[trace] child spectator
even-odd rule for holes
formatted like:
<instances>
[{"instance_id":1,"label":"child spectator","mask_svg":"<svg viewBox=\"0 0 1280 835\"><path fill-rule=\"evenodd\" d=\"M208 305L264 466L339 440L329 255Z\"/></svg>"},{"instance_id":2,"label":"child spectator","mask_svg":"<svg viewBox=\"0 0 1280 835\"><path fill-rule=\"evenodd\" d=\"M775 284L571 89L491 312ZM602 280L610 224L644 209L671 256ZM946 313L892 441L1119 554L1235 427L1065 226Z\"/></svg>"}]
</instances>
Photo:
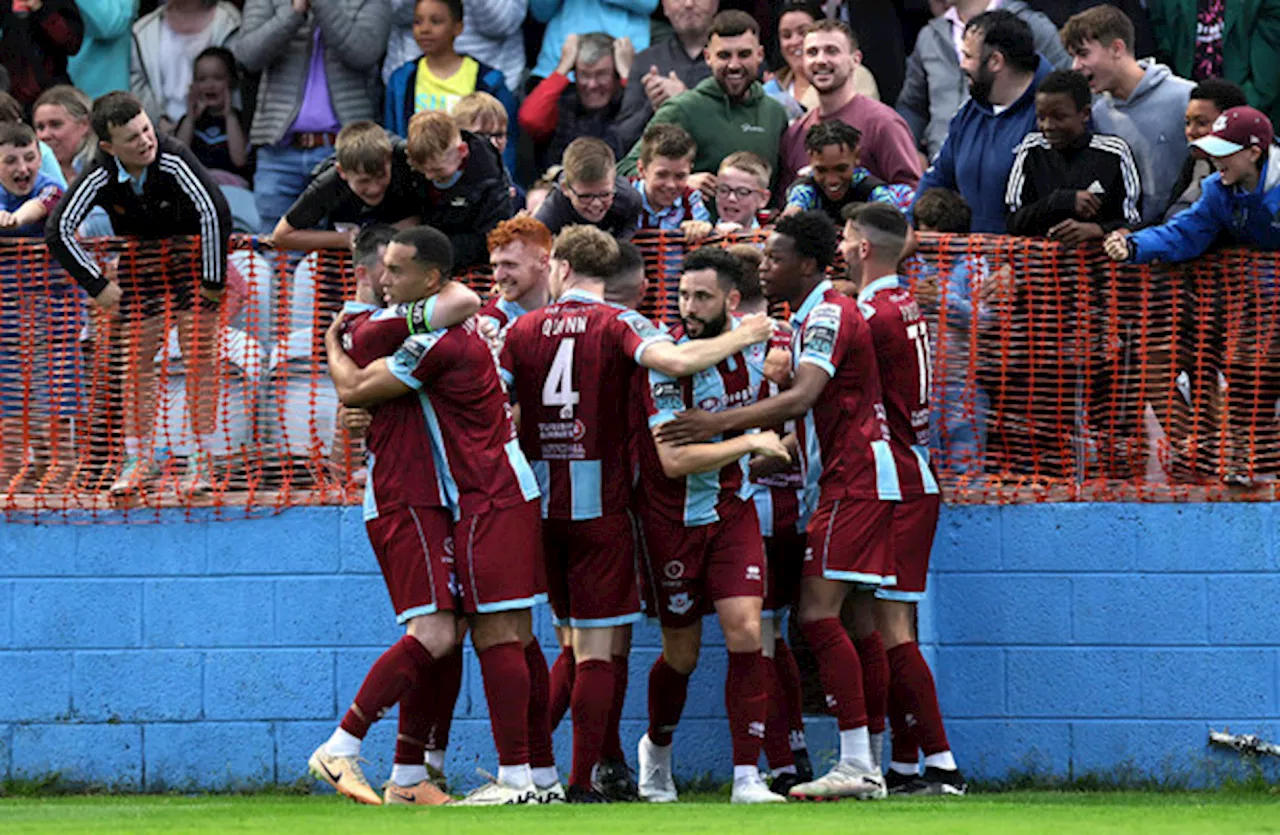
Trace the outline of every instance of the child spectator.
<instances>
[{"instance_id":1,"label":"child spectator","mask_svg":"<svg viewBox=\"0 0 1280 835\"><path fill-rule=\"evenodd\" d=\"M416 113L409 123L407 150L409 160L414 169L427 178L427 192L421 220L450 237L454 252L454 266L459 273L468 268L488 263L487 234L499 223L513 215L508 179L502 160L490 141L460 129L454 117L440 110Z\"/></svg>"},{"instance_id":2,"label":"child spectator","mask_svg":"<svg viewBox=\"0 0 1280 835\"><path fill-rule=\"evenodd\" d=\"M270 239L276 248L304 251L348 248L359 228L375 223L417 225L426 199L427 181L411 167L404 142L389 136L383 128L369 121L354 121L345 126L335 140L335 157L323 164L306 189L276 226Z\"/></svg>"},{"instance_id":3,"label":"child spectator","mask_svg":"<svg viewBox=\"0 0 1280 835\"><path fill-rule=\"evenodd\" d=\"M248 143L240 112L233 107L233 93L239 86L235 58L227 48L215 46L203 50L194 61L192 80L187 96L187 111L178 124L175 134L179 140L185 143L220 184L248 188Z\"/></svg>"},{"instance_id":4,"label":"child spectator","mask_svg":"<svg viewBox=\"0 0 1280 835\"><path fill-rule=\"evenodd\" d=\"M21 340L13 339L0 353L0 490L8 491L12 478L20 472L27 452L23 439L32 438L32 456L44 466L52 462L66 475L74 463L67 420L77 414L80 377L78 334L80 323L80 298L74 286L64 278L21 273L17 277L18 299L6 299L0 325L6 333L24 335ZM45 221L62 196L64 188L40 169L41 155L33 129L21 122L0 123L0 237L43 238Z\"/></svg>"},{"instance_id":5,"label":"child spectator","mask_svg":"<svg viewBox=\"0 0 1280 835\"><path fill-rule=\"evenodd\" d=\"M768 204L770 197L769 185L773 174L771 167L757 155L749 151L739 151L725 158L718 169L716 191L716 207L718 216L717 231L723 233L754 230L760 227L759 215Z\"/></svg>"},{"instance_id":6,"label":"child spectator","mask_svg":"<svg viewBox=\"0 0 1280 835\"><path fill-rule=\"evenodd\" d=\"M415 7L413 29L414 40L422 52L422 57L405 63L391 75L386 88L383 126L401 136L407 136L410 119L419 112L432 111L451 113L461 98L476 91L487 92L501 102L507 113L509 144L504 154L504 162L509 170L515 167L514 127L516 123L516 104L501 71L455 51L454 43L463 30L462 0L419 0Z\"/></svg>"},{"instance_id":7,"label":"child spectator","mask_svg":"<svg viewBox=\"0 0 1280 835\"><path fill-rule=\"evenodd\" d=\"M556 187L556 182L562 170L558 165L550 168L536 181L529 188L525 196L525 206L523 211L531 216L535 215L542 204Z\"/></svg>"},{"instance_id":8,"label":"child spectator","mask_svg":"<svg viewBox=\"0 0 1280 835\"><path fill-rule=\"evenodd\" d=\"M509 146L509 116L502 103L488 93L477 91L461 98L454 109L453 114L459 128L489 141L503 158L506 165L506 151ZM509 166L506 170L513 183L510 188L514 208L518 211L524 207L524 194L514 183L515 173Z\"/></svg>"},{"instance_id":9,"label":"child spectator","mask_svg":"<svg viewBox=\"0 0 1280 835\"><path fill-rule=\"evenodd\" d=\"M1163 219L1167 222L1175 215L1189 208L1201 196L1203 180L1215 171L1209 155L1192 143L1211 133L1213 124L1222 113L1234 107L1245 106L1247 102L1244 92L1235 83L1212 77L1201 82L1191 91L1185 114L1185 136L1190 146L1190 151L1172 191L1173 199L1165 211Z\"/></svg>"},{"instance_id":10,"label":"child spectator","mask_svg":"<svg viewBox=\"0 0 1280 835\"><path fill-rule=\"evenodd\" d=\"M678 125L667 123L654 123L647 128L642 136L640 154L637 166L639 178L633 183L641 198L642 210L639 220L639 229L677 230L686 221L710 222L710 214L703 203L701 193L687 185L697 147L691 135Z\"/></svg>"},{"instance_id":11,"label":"child spectator","mask_svg":"<svg viewBox=\"0 0 1280 835\"><path fill-rule=\"evenodd\" d=\"M582 137L571 142L565 153L560 181L537 210L535 217L546 225L554 235L566 226L584 224L593 225L620 239L630 239L638 226L642 208L640 193L625 180L618 177L616 158L611 148L601 139Z\"/></svg>"},{"instance_id":12,"label":"child spectator","mask_svg":"<svg viewBox=\"0 0 1280 835\"><path fill-rule=\"evenodd\" d=\"M68 182L63 175L61 166L52 149L44 141L38 141L38 148L41 155L41 171L52 179L65 189ZM0 91L0 124L15 123L26 123L22 105L7 92Z\"/></svg>"},{"instance_id":13,"label":"child spectator","mask_svg":"<svg viewBox=\"0 0 1280 835\"><path fill-rule=\"evenodd\" d=\"M1090 129L1091 95L1085 75L1074 71L1056 71L1043 78L1035 97L1038 130L1027 135L1017 150L1007 184L1008 227L1010 234L1048 237L1069 246L1102 238L1107 231L1140 224L1141 183L1129 145L1122 138L1095 133Z\"/></svg>"},{"instance_id":14,"label":"child spectator","mask_svg":"<svg viewBox=\"0 0 1280 835\"><path fill-rule=\"evenodd\" d=\"M844 221L843 208L851 203L885 202L906 213L914 199L914 190L907 184L887 184L858 163L861 132L839 119L816 123L806 134L805 145L810 165L788 191L783 216L789 216L806 210L820 209L841 228Z\"/></svg>"}]
</instances>

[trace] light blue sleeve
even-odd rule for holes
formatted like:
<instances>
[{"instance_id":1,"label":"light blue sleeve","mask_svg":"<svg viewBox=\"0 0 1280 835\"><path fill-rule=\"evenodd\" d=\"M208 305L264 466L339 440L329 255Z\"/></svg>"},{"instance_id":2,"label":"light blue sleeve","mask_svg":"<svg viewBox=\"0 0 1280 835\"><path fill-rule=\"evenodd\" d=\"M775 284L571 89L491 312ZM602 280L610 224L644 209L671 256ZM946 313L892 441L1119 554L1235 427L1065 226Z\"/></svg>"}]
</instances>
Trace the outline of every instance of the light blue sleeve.
<instances>
[{"instance_id":1,"label":"light blue sleeve","mask_svg":"<svg viewBox=\"0 0 1280 835\"><path fill-rule=\"evenodd\" d=\"M68 188L68 184L64 176L60 165L50 147L43 142L39 142L39 146L41 153L41 163L40 172L57 182L64 191Z\"/></svg>"},{"instance_id":2,"label":"light blue sleeve","mask_svg":"<svg viewBox=\"0 0 1280 835\"><path fill-rule=\"evenodd\" d=\"M653 428L674 420L677 414L685 409L681 385L678 380L655 370L650 370L648 374L650 390L653 406L648 419L648 425Z\"/></svg>"}]
</instances>

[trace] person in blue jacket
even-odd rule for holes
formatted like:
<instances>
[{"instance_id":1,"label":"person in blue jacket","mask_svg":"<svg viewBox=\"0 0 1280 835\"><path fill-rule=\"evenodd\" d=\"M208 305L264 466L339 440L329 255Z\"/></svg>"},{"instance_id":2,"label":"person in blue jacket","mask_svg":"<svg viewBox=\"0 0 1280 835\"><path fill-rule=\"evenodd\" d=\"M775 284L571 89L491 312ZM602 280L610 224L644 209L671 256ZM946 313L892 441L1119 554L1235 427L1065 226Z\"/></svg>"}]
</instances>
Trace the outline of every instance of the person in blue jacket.
<instances>
[{"instance_id":1,"label":"person in blue jacket","mask_svg":"<svg viewBox=\"0 0 1280 835\"><path fill-rule=\"evenodd\" d=\"M1036 52L1032 31L1026 22L1008 11L996 10L980 14L969 21L964 33L961 68L968 77L971 97L952 120L942 148L921 179L916 195L939 187L959 192L972 209L972 231L976 233L1004 233L1006 226L1004 195L1006 182L1015 158L1015 148L1036 125L1035 94L1038 84L1054 67Z\"/></svg>"}]
</instances>

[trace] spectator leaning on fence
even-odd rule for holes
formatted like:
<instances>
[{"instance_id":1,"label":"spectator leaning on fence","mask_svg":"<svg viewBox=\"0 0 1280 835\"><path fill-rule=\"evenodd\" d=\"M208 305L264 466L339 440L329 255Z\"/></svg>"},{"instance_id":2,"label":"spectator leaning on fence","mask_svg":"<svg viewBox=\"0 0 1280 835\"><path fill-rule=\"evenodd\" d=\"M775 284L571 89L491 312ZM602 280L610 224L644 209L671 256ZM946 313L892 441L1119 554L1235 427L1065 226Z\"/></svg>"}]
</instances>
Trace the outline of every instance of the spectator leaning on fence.
<instances>
[{"instance_id":1,"label":"spectator leaning on fence","mask_svg":"<svg viewBox=\"0 0 1280 835\"><path fill-rule=\"evenodd\" d=\"M1014 150L1035 125L1035 91L1038 84L1053 68L1036 53L1031 28L1021 19L1008 11L998 10L973 17L965 32L963 70L969 81L971 97L956 114L941 150L920 181L918 194L938 186L958 191L973 211L973 233L1002 233L1006 227L1004 197L1007 178L1014 159Z\"/></svg>"},{"instance_id":2,"label":"spectator leaning on fence","mask_svg":"<svg viewBox=\"0 0 1280 835\"><path fill-rule=\"evenodd\" d=\"M1143 223L1159 222L1171 198L1171 193L1188 152L1183 136L1184 116L1192 83L1176 76L1167 67L1150 59L1137 60L1133 53L1134 28L1131 21L1115 7L1096 6L1072 17L1062 29L1061 37L1073 59L1073 68L1084 73L1096 97L1091 113L1096 131L1123 137L1132 150L1140 172L1143 192Z\"/></svg>"},{"instance_id":3,"label":"spectator leaning on fence","mask_svg":"<svg viewBox=\"0 0 1280 835\"><path fill-rule=\"evenodd\" d=\"M772 177L772 168L757 155L747 151L741 151L730 155L723 160L718 170L715 194L718 219L716 230L722 233L754 230L760 227L759 214L768 205L770 197L769 185Z\"/></svg>"},{"instance_id":4,"label":"spectator leaning on fence","mask_svg":"<svg viewBox=\"0 0 1280 835\"><path fill-rule=\"evenodd\" d=\"M1119 137L1096 133L1090 129L1090 90L1084 75L1074 71L1054 71L1042 81L1036 95L1037 131L1029 133L1018 148L1005 195L1009 213L1008 229L1011 234L1049 237L1071 247L1090 240L1100 240L1106 233L1125 226L1134 227L1140 223L1139 209L1142 197L1137 168L1128 145Z\"/></svg>"},{"instance_id":5,"label":"spectator leaning on fence","mask_svg":"<svg viewBox=\"0 0 1280 835\"><path fill-rule=\"evenodd\" d=\"M784 188L793 183L799 171L809 164L804 141L810 129L821 122L839 120L857 129L862 136L861 153L863 163L870 172L887 183L904 183L915 188L922 173L911 132L903 118L891 108L861 93L856 85L856 72L862 60L857 38L847 25L838 21L819 21L804 37L804 71L811 80L818 101L816 106L787 129L782 139L781 153L784 170L780 182Z\"/></svg>"},{"instance_id":6,"label":"spectator leaning on fence","mask_svg":"<svg viewBox=\"0 0 1280 835\"><path fill-rule=\"evenodd\" d=\"M589 33L581 36L569 35L565 40L560 62L552 74L538 83L519 107L519 122L522 130L533 139L539 171L560 161L569 143L581 135L604 139L618 156L625 151L617 134L617 121L621 112L626 81L634 59L634 49L627 39L615 39L603 33ZM568 76L572 71L574 78L572 83Z\"/></svg>"},{"instance_id":7,"label":"spectator leaning on fence","mask_svg":"<svg viewBox=\"0 0 1280 835\"><path fill-rule=\"evenodd\" d=\"M231 214L218 186L186 146L171 138L157 135L139 100L130 93L114 92L95 100L92 119L101 152L73 185L48 221L47 245L58 261L107 314L119 316L124 362L120 368L125 399L123 424L126 459L111 491L117 494L137 493L158 471L154 459L155 355L163 344L169 325L165 310L176 311L196 453L189 458L180 490L189 494L209 491L213 476L209 450L215 440L216 394L214 367L216 307L223 294ZM77 230L94 205L105 207L117 234L151 240L197 235L195 269L176 263L165 264L160 276L138 284L130 273L108 277L77 238ZM199 276L198 290L190 284L193 273Z\"/></svg>"},{"instance_id":8,"label":"spectator leaning on fence","mask_svg":"<svg viewBox=\"0 0 1280 835\"><path fill-rule=\"evenodd\" d=\"M333 159L325 163L274 229L270 240L276 248L305 251L348 248L361 227L376 223L394 224L402 228L417 225L426 200L426 180L410 166L405 141L388 134L381 126L369 121L356 121L345 126L338 136Z\"/></svg>"},{"instance_id":9,"label":"spectator leaning on fence","mask_svg":"<svg viewBox=\"0 0 1280 835\"><path fill-rule=\"evenodd\" d=\"M279 219L305 187L313 169L332 153L332 146L343 123L377 118L381 85L376 70L387 44L389 21L387 0L246 0L242 31L231 46L235 56L249 72L263 72L249 138L257 153L254 191L264 233L270 233Z\"/></svg>"},{"instance_id":10,"label":"spectator leaning on fence","mask_svg":"<svg viewBox=\"0 0 1280 835\"><path fill-rule=\"evenodd\" d=\"M39 147L41 154L41 170L65 188L68 182L64 177L60 164L53 151L45 142L39 141ZM23 111L21 104L6 92L0 92L0 124L15 122L24 122Z\"/></svg>"},{"instance_id":11,"label":"spectator leaning on fence","mask_svg":"<svg viewBox=\"0 0 1280 835\"><path fill-rule=\"evenodd\" d=\"M701 193L688 184L693 159L697 150L697 145L687 131L677 125L658 123L647 128L641 142L641 152L637 164L639 177L634 184L641 197L643 208L639 223L642 229L678 230L687 221L710 222L710 215L703 202Z\"/></svg>"},{"instance_id":12,"label":"spectator leaning on fence","mask_svg":"<svg viewBox=\"0 0 1280 835\"><path fill-rule=\"evenodd\" d=\"M692 166L696 176L689 180L709 198L714 195L716 170L723 159L734 151L747 150L754 152L772 166L777 166L781 136L787 125L785 109L765 93L757 80L764 53L759 38L759 27L755 20L744 12L726 11L715 16L706 52L713 75L692 89L664 102L650 123L677 123L692 135L699 149ZM634 175L640 150L638 142L619 166L624 175Z\"/></svg>"},{"instance_id":13,"label":"spectator leaning on fence","mask_svg":"<svg viewBox=\"0 0 1280 835\"><path fill-rule=\"evenodd\" d=\"M1163 220L1167 222L1175 215L1191 207L1200 196L1204 179L1215 171L1210 156L1193 144L1197 140L1211 133L1213 124L1222 113L1229 109L1248 104L1243 91L1234 83L1212 77L1199 83L1192 89L1186 110L1185 123L1185 136L1190 147L1188 156L1171 192L1171 201L1164 213Z\"/></svg>"},{"instance_id":14,"label":"spectator leaning on fence","mask_svg":"<svg viewBox=\"0 0 1280 835\"><path fill-rule=\"evenodd\" d=\"M563 170L556 186L538 208L535 217L547 226L553 235L569 225L593 225L620 239L627 239L633 236L639 224L642 205L639 193L625 180L617 176L615 157L609 146L601 140L584 137L571 142L564 155Z\"/></svg>"},{"instance_id":15,"label":"spectator leaning on fence","mask_svg":"<svg viewBox=\"0 0 1280 835\"><path fill-rule=\"evenodd\" d=\"M812 209L820 209L835 223L844 221L844 208L852 203L883 202L905 212L914 200L914 190L906 184L888 185L860 164L860 131L841 121L835 120L813 125L805 139L809 163L802 176L789 188L783 217Z\"/></svg>"}]
</instances>

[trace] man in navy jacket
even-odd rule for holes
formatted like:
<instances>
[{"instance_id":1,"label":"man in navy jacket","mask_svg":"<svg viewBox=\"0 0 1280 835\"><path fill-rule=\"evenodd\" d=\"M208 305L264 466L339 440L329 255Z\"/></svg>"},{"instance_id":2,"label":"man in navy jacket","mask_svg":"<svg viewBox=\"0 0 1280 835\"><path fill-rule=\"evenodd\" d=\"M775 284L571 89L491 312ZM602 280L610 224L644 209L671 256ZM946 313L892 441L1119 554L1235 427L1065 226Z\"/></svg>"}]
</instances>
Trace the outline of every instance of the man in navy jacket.
<instances>
[{"instance_id":1,"label":"man in navy jacket","mask_svg":"<svg viewBox=\"0 0 1280 835\"><path fill-rule=\"evenodd\" d=\"M995 10L978 15L969 22L964 33L962 68L969 80L971 97L950 122L949 134L937 156L921 178L917 196L936 186L960 192L973 211L972 231L976 233L1004 233L1006 226L1004 197L1006 182L1014 161L1016 148L1036 126L1035 93L1040 80L1054 68L1036 52L1031 28L1022 20L1008 11Z\"/></svg>"}]
</instances>

